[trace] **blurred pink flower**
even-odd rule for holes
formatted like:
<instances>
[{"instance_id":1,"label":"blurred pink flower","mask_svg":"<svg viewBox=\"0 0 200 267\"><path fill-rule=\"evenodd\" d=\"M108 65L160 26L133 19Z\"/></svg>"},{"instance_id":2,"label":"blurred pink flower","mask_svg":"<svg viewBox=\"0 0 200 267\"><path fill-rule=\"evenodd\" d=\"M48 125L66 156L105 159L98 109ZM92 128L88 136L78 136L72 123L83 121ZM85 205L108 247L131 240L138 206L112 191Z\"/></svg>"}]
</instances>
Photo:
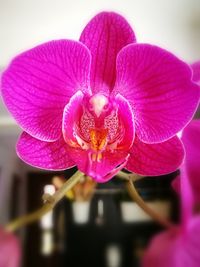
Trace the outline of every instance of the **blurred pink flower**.
<instances>
[{"instance_id":1,"label":"blurred pink flower","mask_svg":"<svg viewBox=\"0 0 200 267\"><path fill-rule=\"evenodd\" d=\"M200 216L192 219L188 222L187 227L183 228L183 226L177 228L171 229L160 234L155 236L151 242L149 247L145 253L141 267L199 267L200 259L200 252L199 254L200 248Z\"/></svg>"},{"instance_id":2,"label":"blurred pink flower","mask_svg":"<svg viewBox=\"0 0 200 267\"><path fill-rule=\"evenodd\" d=\"M2 96L9 110L24 131L17 144L17 152L20 158L29 164L38 167L51 170L61 170L77 165L79 169L99 182L104 182L110 179L121 169L125 166L129 170L144 175L160 175L174 171L181 164L184 154L182 145L176 135L191 119L196 108L199 96L198 86L191 81L192 72L189 66L170 53L156 46L145 44L136 44L135 36L128 22L118 14L111 12L101 12L90 21L81 34L80 41L62 40L48 42L21 54L14 59L2 76Z\"/></svg>"},{"instance_id":3,"label":"blurred pink flower","mask_svg":"<svg viewBox=\"0 0 200 267\"><path fill-rule=\"evenodd\" d=\"M198 61L194 63L191 65L191 67L193 71L193 76L192 77L193 81L198 82L196 83L200 83L200 61Z\"/></svg>"},{"instance_id":4,"label":"blurred pink flower","mask_svg":"<svg viewBox=\"0 0 200 267\"><path fill-rule=\"evenodd\" d=\"M188 124L188 125L184 130L182 134L182 138L181 138L185 148L186 153L185 164L187 171L189 181L194 199L195 204L200 204L200 167L199 163L200 155L200 119L196 119L192 121ZM180 193L181 189L180 188L180 180L182 176L181 177L177 177L173 182L173 186L177 193Z\"/></svg>"},{"instance_id":5,"label":"blurred pink flower","mask_svg":"<svg viewBox=\"0 0 200 267\"><path fill-rule=\"evenodd\" d=\"M200 84L200 61L196 61L198 62L193 63L191 66L193 72L193 76L192 77L193 81L197 83L199 86ZM196 113L196 117L198 117L199 119L200 115L200 106L199 106Z\"/></svg>"},{"instance_id":6,"label":"blurred pink flower","mask_svg":"<svg viewBox=\"0 0 200 267\"><path fill-rule=\"evenodd\" d=\"M200 155L200 120L194 120L184 129L182 137L186 152L186 156L182 167L180 176L173 185L178 193L180 193L181 199L182 217L180 225L162 233L153 238L145 254L142 267L199 267L200 261L200 215L194 213L195 204L200 204L200 167L199 163Z\"/></svg>"},{"instance_id":7,"label":"blurred pink flower","mask_svg":"<svg viewBox=\"0 0 200 267\"><path fill-rule=\"evenodd\" d=\"M16 237L12 234L4 231L4 229L0 227L0 267L18 267L20 262L20 253L21 255L19 243Z\"/></svg>"}]
</instances>

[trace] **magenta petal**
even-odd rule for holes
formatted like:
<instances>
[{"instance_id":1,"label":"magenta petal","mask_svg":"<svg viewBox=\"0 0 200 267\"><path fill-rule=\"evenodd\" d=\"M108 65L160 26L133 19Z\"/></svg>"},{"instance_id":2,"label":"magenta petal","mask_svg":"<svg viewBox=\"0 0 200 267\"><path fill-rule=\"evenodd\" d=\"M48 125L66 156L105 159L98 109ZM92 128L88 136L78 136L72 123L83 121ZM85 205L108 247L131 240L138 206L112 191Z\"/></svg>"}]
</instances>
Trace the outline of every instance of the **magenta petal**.
<instances>
[{"instance_id":1,"label":"magenta petal","mask_svg":"<svg viewBox=\"0 0 200 267\"><path fill-rule=\"evenodd\" d=\"M154 237L144 255L142 267L199 267L200 259L200 237L199 239L200 233L200 217L192 219L188 225L187 232L183 232L182 229L171 229L160 234Z\"/></svg>"},{"instance_id":2,"label":"magenta petal","mask_svg":"<svg viewBox=\"0 0 200 267\"><path fill-rule=\"evenodd\" d=\"M129 101L132 106L134 112L136 128L136 133L141 140L146 143L158 143L166 140L172 137L186 125L191 119L197 106L199 99L199 87L191 81L192 72L189 66L168 52L158 47L145 44L132 44L122 49L118 55L117 62L117 78L115 88L113 92L115 94L120 93Z\"/></svg>"},{"instance_id":3,"label":"magenta petal","mask_svg":"<svg viewBox=\"0 0 200 267\"><path fill-rule=\"evenodd\" d=\"M152 240L149 246L145 252L144 255L142 262L142 267L178 267L176 264L176 257L177 241L179 237L179 230L174 228L169 230L155 236Z\"/></svg>"},{"instance_id":4,"label":"magenta petal","mask_svg":"<svg viewBox=\"0 0 200 267\"><path fill-rule=\"evenodd\" d=\"M193 81L198 82L200 85L200 61L196 62L191 65L193 72L193 78L192 76Z\"/></svg>"},{"instance_id":5,"label":"magenta petal","mask_svg":"<svg viewBox=\"0 0 200 267\"><path fill-rule=\"evenodd\" d=\"M162 175L173 172L179 167L182 162L184 155L184 151L183 146L180 140L176 136L164 142L156 144L147 144L142 142L136 137L133 145L130 151L130 157L126 166L127 169L131 171L142 175L153 176Z\"/></svg>"},{"instance_id":6,"label":"magenta petal","mask_svg":"<svg viewBox=\"0 0 200 267\"><path fill-rule=\"evenodd\" d=\"M177 263L178 261L177 267L199 267L200 261L200 233L200 216L196 216L198 217L193 217L190 221L187 226L187 231L181 235L178 248L176 251L176 255Z\"/></svg>"},{"instance_id":7,"label":"magenta petal","mask_svg":"<svg viewBox=\"0 0 200 267\"><path fill-rule=\"evenodd\" d=\"M172 186L174 190L178 193L181 199L181 212L182 224L184 228L187 226L188 222L192 217L193 215L194 201L194 197L193 192L187 170L185 162L181 167L180 170L181 174L174 179L172 183Z\"/></svg>"},{"instance_id":8,"label":"magenta petal","mask_svg":"<svg viewBox=\"0 0 200 267\"><path fill-rule=\"evenodd\" d=\"M19 267L20 265L21 251L19 242L16 237L12 234L5 231L4 230L4 229L0 227L0 267Z\"/></svg>"},{"instance_id":9,"label":"magenta petal","mask_svg":"<svg viewBox=\"0 0 200 267\"><path fill-rule=\"evenodd\" d=\"M119 151L115 152L107 151L102 152L102 157L101 161L92 161L92 152L86 151L86 150L71 148L69 146L69 152L71 157L78 167L79 170L90 176L95 180L100 183L102 183L106 182L111 179L114 175L124 167L126 163L128 158L128 154L127 152Z\"/></svg>"},{"instance_id":10,"label":"magenta petal","mask_svg":"<svg viewBox=\"0 0 200 267\"><path fill-rule=\"evenodd\" d=\"M200 204L200 174L200 166L199 162L200 158L200 121L199 119L197 120L193 120L184 130L182 136L182 140L186 151L185 166L188 176L189 182L192 188L195 203L196 203Z\"/></svg>"},{"instance_id":11,"label":"magenta petal","mask_svg":"<svg viewBox=\"0 0 200 267\"><path fill-rule=\"evenodd\" d=\"M53 170L65 170L65 169L73 167L75 165L74 163L69 156L67 150L67 145L63 139L62 137L56 141L54 142L47 142L36 139L28 134L24 132L23 132L17 144L17 153L20 158L28 164L42 169Z\"/></svg>"},{"instance_id":12,"label":"magenta petal","mask_svg":"<svg viewBox=\"0 0 200 267\"><path fill-rule=\"evenodd\" d=\"M132 111L131 107L128 102L124 97L119 94L115 97L115 100L118 105L119 109L118 108L118 113L121 118L121 119L123 122L123 126L125 129L125 131L123 139L120 144L120 148L121 146L123 150L127 150L128 149L132 146L135 136L135 128L134 115Z\"/></svg>"},{"instance_id":13,"label":"magenta petal","mask_svg":"<svg viewBox=\"0 0 200 267\"><path fill-rule=\"evenodd\" d=\"M181 167L181 180L180 178L181 186L181 208L182 222L183 228L187 227L188 222L189 222L193 215L194 199L190 182L186 166L184 161L184 163Z\"/></svg>"},{"instance_id":14,"label":"magenta petal","mask_svg":"<svg viewBox=\"0 0 200 267\"><path fill-rule=\"evenodd\" d=\"M200 190L200 179L199 181L200 173L199 161L200 155L200 120L194 120L185 128L182 134L182 140L185 147L186 153L185 159L181 169L180 177L176 178L173 183L173 186L177 192L181 194L182 214L182 223L184 227L186 226L188 221L193 215L194 204L200 205L200 198L199 194Z\"/></svg>"},{"instance_id":15,"label":"magenta petal","mask_svg":"<svg viewBox=\"0 0 200 267\"><path fill-rule=\"evenodd\" d=\"M126 20L121 16L115 13L111 12L101 12L90 21L81 34L80 41L86 45L90 50L92 55L91 78L91 85L93 93L103 92L108 93L113 87L115 82L116 72L116 57L121 48L130 43L135 42L135 36L130 26Z\"/></svg>"},{"instance_id":16,"label":"magenta petal","mask_svg":"<svg viewBox=\"0 0 200 267\"><path fill-rule=\"evenodd\" d=\"M65 106L63 114L63 119L62 126L63 136L66 142L72 141L76 142L77 141L74 135L74 125L77 121L79 116L80 116L82 109L83 97L83 93L80 91L79 91L74 95L73 95L68 104Z\"/></svg>"},{"instance_id":17,"label":"magenta petal","mask_svg":"<svg viewBox=\"0 0 200 267\"><path fill-rule=\"evenodd\" d=\"M16 57L2 76L2 95L6 105L16 120L25 131L38 139L46 141L56 141L61 135L61 131L63 110L70 98L76 91L80 90L86 93L90 92L89 86L90 54L87 48L82 44L78 42L66 40L61 40L57 41L52 41L36 47Z\"/></svg>"}]
</instances>

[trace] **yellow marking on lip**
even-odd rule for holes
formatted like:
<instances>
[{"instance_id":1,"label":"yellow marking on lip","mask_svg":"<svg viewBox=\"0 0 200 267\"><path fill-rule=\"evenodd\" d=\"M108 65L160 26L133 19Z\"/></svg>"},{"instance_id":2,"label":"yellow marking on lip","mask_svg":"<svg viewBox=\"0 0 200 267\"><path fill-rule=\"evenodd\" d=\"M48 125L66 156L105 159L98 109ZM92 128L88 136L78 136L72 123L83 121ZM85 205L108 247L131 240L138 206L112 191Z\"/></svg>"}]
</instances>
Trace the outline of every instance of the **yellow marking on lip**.
<instances>
[{"instance_id":1,"label":"yellow marking on lip","mask_svg":"<svg viewBox=\"0 0 200 267\"><path fill-rule=\"evenodd\" d=\"M107 140L108 130L106 129L90 129L90 136L91 144L91 148L96 151L101 150L103 149L106 144Z\"/></svg>"},{"instance_id":2,"label":"yellow marking on lip","mask_svg":"<svg viewBox=\"0 0 200 267\"><path fill-rule=\"evenodd\" d=\"M96 152L95 154L94 152L91 156L92 161L95 162L97 158Z\"/></svg>"},{"instance_id":3,"label":"yellow marking on lip","mask_svg":"<svg viewBox=\"0 0 200 267\"><path fill-rule=\"evenodd\" d=\"M98 161L96 162L101 162L102 158L102 153L100 152L95 153L97 152L93 153L91 156L91 160L94 162Z\"/></svg>"},{"instance_id":4,"label":"yellow marking on lip","mask_svg":"<svg viewBox=\"0 0 200 267\"><path fill-rule=\"evenodd\" d=\"M97 155L97 161L100 162L101 162L102 158L102 153L100 151Z\"/></svg>"}]
</instances>

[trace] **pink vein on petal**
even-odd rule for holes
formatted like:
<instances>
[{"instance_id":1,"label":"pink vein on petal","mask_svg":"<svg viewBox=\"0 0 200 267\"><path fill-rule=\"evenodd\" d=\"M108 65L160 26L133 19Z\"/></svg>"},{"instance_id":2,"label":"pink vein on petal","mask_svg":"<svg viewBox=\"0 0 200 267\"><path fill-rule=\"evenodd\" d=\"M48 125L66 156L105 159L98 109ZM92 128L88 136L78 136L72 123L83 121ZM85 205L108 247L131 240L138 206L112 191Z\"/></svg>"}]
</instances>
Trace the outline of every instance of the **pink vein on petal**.
<instances>
[{"instance_id":1,"label":"pink vein on petal","mask_svg":"<svg viewBox=\"0 0 200 267\"><path fill-rule=\"evenodd\" d=\"M116 72L116 57L121 48L127 45L127 44L135 42L135 36L130 26L126 20L121 16L113 12L102 12L93 18L87 25L81 34L80 41L86 45L90 50L92 55L91 78L91 87L94 93L100 92L108 93L112 89L115 82Z\"/></svg>"},{"instance_id":2,"label":"pink vein on petal","mask_svg":"<svg viewBox=\"0 0 200 267\"><path fill-rule=\"evenodd\" d=\"M182 143L176 136L164 142L156 144L147 144L140 141L138 137L136 137L133 145L130 151L130 157L126 166L126 168L130 171L143 175L151 176L162 175L175 171L181 164L183 160L184 155L184 151Z\"/></svg>"},{"instance_id":3,"label":"pink vein on petal","mask_svg":"<svg viewBox=\"0 0 200 267\"><path fill-rule=\"evenodd\" d=\"M184 127L191 119L197 106L199 99L199 87L191 81L192 74L189 66L168 52L158 47L145 44L131 44L121 50L117 59L117 78L113 94L120 93L129 101L133 109L135 118L136 132L139 138L146 143L157 143L165 141L173 136Z\"/></svg>"},{"instance_id":4,"label":"pink vein on petal","mask_svg":"<svg viewBox=\"0 0 200 267\"><path fill-rule=\"evenodd\" d=\"M2 78L1 89L3 98L8 109L19 124L26 132L40 140L49 141L54 141L60 137L62 133L61 129L63 109L68 102L71 96L79 90L85 93L90 93L89 84L90 58L90 54L87 48L82 44L78 42L67 40L58 40L49 42L36 47L16 57L11 63L7 70L3 73Z\"/></svg>"},{"instance_id":5,"label":"pink vein on petal","mask_svg":"<svg viewBox=\"0 0 200 267\"><path fill-rule=\"evenodd\" d=\"M19 139L16 147L18 156L25 162L30 165L43 169L52 170L65 170L65 169L73 167L75 164L68 154L67 149L67 145L62 137L59 139L53 142L47 142L36 139L28 134L24 132L23 132Z\"/></svg>"}]
</instances>

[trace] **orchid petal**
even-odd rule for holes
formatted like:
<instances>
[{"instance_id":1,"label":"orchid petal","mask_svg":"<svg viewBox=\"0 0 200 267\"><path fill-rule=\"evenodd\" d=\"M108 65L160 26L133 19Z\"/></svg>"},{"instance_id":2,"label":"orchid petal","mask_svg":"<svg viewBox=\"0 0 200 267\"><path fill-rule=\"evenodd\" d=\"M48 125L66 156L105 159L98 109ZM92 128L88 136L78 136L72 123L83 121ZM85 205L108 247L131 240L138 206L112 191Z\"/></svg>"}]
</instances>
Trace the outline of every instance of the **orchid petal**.
<instances>
[{"instance_id":1,"label":"orchid petal","mask_svg":"<svg viewBox=\"0 0 200 267\"><path fill-rule=\"evenodd\" d=\"M76 91L80 90L85 93L90 93L89 84L90 58L90 54L87 48L82 44L78 42L66 40L59 40L43 44L23 53L15 58L2 76L2 96L8 109L19 124L26 132L40 140L47 141L56 141L62 134L61 130L63 110L70 98Z\"/></svg>"},{"instance_id":2,"label":"orchid petal","mask_svg":"<svg viewBox=\"0 0 200 267\"><path fill-rule=\"evenodd\" d=\"M160 234L156 235L151 241L149 246L148 247L145 251L142 262L141 266L144 267L178 267L176 264L176 254L175 256L177 244L177 240L179 236L179 232L180 230L176 228L172 228L171 230L165 231Z\"/></svg>"},{"instance_id":3,"label":"orchid petal","mask_svg":"<svg viewBox=\"0 0 200 267\"><path fill-rule=\"evenodd\" d=\"M62 125L63 137L68 144L69 140L76 142L76 140L74 134L74 125L77 120L78 120L78 116L79 116L81 112L83 99L83 95L81 91L78 91L70 100L68 104L65 106L63 114L63 121Z\"/></svg>"},{"instance_id":4,"label":"orchid petal","mask_svg":"<svg viewBox=\"0 0 200 267\"><path fill-rule=\"evenodd\" d=\"M80 41L86 45L90 50L92 55L91 76L91 87L94 94L100 92L109 93L109 90L112 90L115 82L116 72L116 57L121 48L127 45L127 44L135 42L135 36L130 26L126 20L121 16L113 12L101 12L90 21L81 34Z\"/></svg>"},{"instance_id":5,"label":"orchid petal","mask_svg":"<svg viewBox=\"0 0 200 267\"><path fill-rule=\"evenodd\" d=\"M194 197L192 192L192 188L190 182L187 169L185 162L184 163L181 167L181 177L180 181L181 195L181 208L182 224L183 228L187 227L188 223L192 217L193 215Z\"/></svg>"},{"instance_id":6,"label":"orchid petal","mask_svg":"<svg viewBox=\"0 0 200 267\"><path fill-rule=\"evenodd\" d=\"M168 52L158 47L145 44L131 44L121 50L117 59L117 73L116 84L112 94L121 93L130 103L134 112L136 128L136 132L141 141L148 143L157 143L162 142L172 137L186 125L191 119L197 106L199 99L199 87L191 81L192 72L189 66Z\"/></svg>"},{"instance_id":7,"label":"orchid petal","mask_svg":"<svg viewBox=\"0 0 200 267\"><path fill-rule=\"evenodd\" d=\"M25 132L23 132L17 144L17 153L20 158L25 162L30 165L43 169L52 170L65 170L65 169L73 167L75 165L71 158L68 154L67 149L67 145L62 137L56 141L54 142L47 142L36 139Z\"/></svg>"},{"instance_id":8,"label":"orchid petal","mask_svg":"<svg viewBox=\"0 0 200 267\"><path fill-rule=\"evenodd\" d=\"M199 254L200 248L200 216L196 216L198 217L193 217L190 221L187 226L187 230L185 233L183 232L180 238L178 249L175 250L177 262L177 267L199 267L200 259L200 252Z\"/></svg>"},{"instance_id":9,"label":"orchid petal","mask_svg":"<svg viewBox=\"0 0 200 267\"><path fill-rule=\"evenodd\" d=\"M19 267L21 255L21 252L19 242L16 237L12 234L7 232L2 228L0 226L0 267Z\"/></svg>"},{"instance_id":10,"label":"orchid petal","mask_svg":"<svg viewBox=\"0 0 200 267\"><path fill-rule=\"evenodd\" d=\"M122 151L118 151L114 152L110 151L103 151L101 154L101 160L97 160L93 161L92 158L92 153L91 151L83 150L81 149L68 147L68 152L80 171L91 177L99 183L103 183L106 182L111 179L114 175L124 167L127 161L128 157L128 152Z\"/></svg>"},{"instance_id":11,"label":"orchid petal","mask_svg":"<svg viewBox=\"0 0 200 267\"><path fill-rule=\"evenodd\" d=\"M118 114L121 119L123 122L123 126L125 130L124 136L122 142L121 140L120 147L121 147L125 150L129 149L132 145L135 137L135 130L134 115L132 111L131 107L128 102L124 97L119 94L115 97L115 100L118 105Z\"/></svg>"},{"instance_id":12,"label":"orchid petal","mask_svg":"<svg viewBox=\"0 0 200 267\"><path fill-rule=\"evenodd\" d=\"M191 67L193 71L193 76L192 77L193 81L194 81L200 84L200 61L196 62L191 65Z\"/></svg>"},{"instance_id":13,"label":"orchid petal","mask_svg":"<svg viewBox=\"0 0 200 267\"><path fill-rule=\"evenodd\" d=\"M182 162L184 155L184 151L183 146L180 140L176 137L171 138L167 141L157 144L147 144L142 142L136 137L133 145L130 151L130 157L126 166L127 170L137 173L141 175L153 176L162 175L173 172L179 167Z\"/></svg>"},{"instance_id":14,"label":"orchid petal","mask_svg":"<svg viewBox=\"0 0 200 267\"><path fill-rule=\"evenodd\" d=\"M182 137L182 140L185 147L186 153L185 163L187 172L188 174L189 181L192 188L193 194L195 201L195 202L200 204L200 194L199 196L200 188L200 178L199 180L200 174L200 168L199 164L200 152L200 120L198 119L199 120L194 120L184 129Z\"/></svg>"},{"instance_id":15,"label":"orchid petal","mask_svg":"<svg viewBox=\"0 0 200 267\"><path fill-rule=\"evenodd\" d=\"M142 267L199 267L200 257L199 248L200 250L200 238L199 240L200 232L200 217L198 216L197 218L193 218L188 225L187 232L183 232L181 228L173 228L160 234L153 238L150 244L145 253L143 258Z\"/></svg>"},{"instance_id":16,"label":"orchid petal","mask_svg":"<svg viewBox=\"0 0 200 267\"><path fill-rule=\"evenodd\" d=\"M199 160L200 156L200 121L199 119L191 121L188 125L184 130L182 136L182 140L186 151L185 164L185 171L182 168L181 174L181 178L177 180L175 180L173 184L175 189L177 193L180 193L180 183L182 179L184 179L185 176L183 172L186 172L189 180L188 183L189 183L185 190L191 186L195 204L200 204L200 194L199 196L200 188L200 178L199 180L200 174ZM186 200L187 204L188 200Z\"/></svg>"}]
</instances>

